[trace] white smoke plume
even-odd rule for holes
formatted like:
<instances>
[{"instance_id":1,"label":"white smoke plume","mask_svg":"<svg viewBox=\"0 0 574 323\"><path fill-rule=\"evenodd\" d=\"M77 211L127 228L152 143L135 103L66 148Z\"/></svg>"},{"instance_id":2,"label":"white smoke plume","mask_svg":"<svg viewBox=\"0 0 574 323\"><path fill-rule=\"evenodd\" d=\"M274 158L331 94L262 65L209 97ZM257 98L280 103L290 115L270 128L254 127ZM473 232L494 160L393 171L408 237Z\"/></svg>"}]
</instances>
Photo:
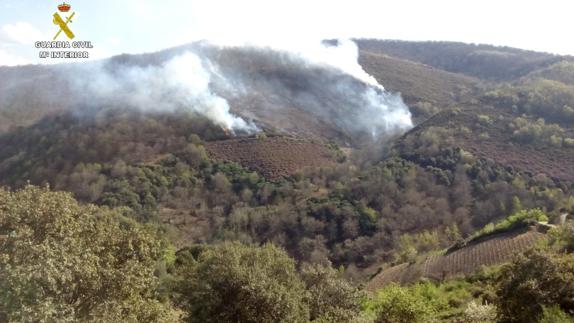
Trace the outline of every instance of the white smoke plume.
<instances>
[{"instance_id":1,"label":"white smoke plume","mask_svg":"<svg viewBox=\"0 0 574 323\"><path fill-rule=\"evenodd\" d=\"M43 74L30 77L19 73L21 79L0 91L0 108L15 102L25 102L30 90L34 89L34 99L65 110L83 113L113 107L129 108L147 112L166 112L188 109L208 118L216 124L235 133L253 133L267 128L294 135L309 135L322 138L336 137L359 141L367 135L377 139L386 135L400 133L412 127L410 112L399 95L388 92L358 64L358 48L353 41L309 42L282 44L222 44L203 41L157 53L137 55L122 55L105 60L81 64L68 64L38 68ZM55 99L52 93L61 93ZM49 84L40 80L53 80ZM2 95L3 91L11 95Z\"/></svg>"},{"instance_id":2,"label":"white smoke plume","mask_svg":"<svg viewBox=\"0 0 574 323\"><path fill-rule=\"evenodd\" d=\"M218 92L228 99L256 96L256 100L237 112L258 119L273 119L284 113L284 107L294 107L308 113L322 122L333 125L351 136L366 133L376 138L390 133L396 134L412 127L411 114L399 95L388 92L372 76L365 72L358 62L359 51L355 43L349 40L340 41L305 43L296 46L286 46L276 45L270 46L256 45L218 46L214 49L213 44L204 43L195 48L202 56L211 57L214 64L218 66L218 84L231 84L227 86L220 86ZM273 122L277 127L282 128L277 122Z\"/></svg>"},{"instance_id":3,"label":"white smoke plume","mask_svg":"<svg viewBox=\"0 0 574 323\"><path fill-rule=\"evenodd\" d=\"M190 52L179 55L158 66L149 65L144 67L115 65L114 70L105 69L102 63L92 66L86 66L82 74L91 76L80 79L74 79L73 86L80 93L89 93L89 100L98 102L107 101L117 105L132 107L148 111L164 112L182 108L188 108L208 118L218 125L231 130L240 130L251 132L257 130L256 126L243 120L242 118L232 115L227 101L213 93L210 89L211 78L214 73L211 67L207 65L196 55Z\"/></svg>"}]
</instances>

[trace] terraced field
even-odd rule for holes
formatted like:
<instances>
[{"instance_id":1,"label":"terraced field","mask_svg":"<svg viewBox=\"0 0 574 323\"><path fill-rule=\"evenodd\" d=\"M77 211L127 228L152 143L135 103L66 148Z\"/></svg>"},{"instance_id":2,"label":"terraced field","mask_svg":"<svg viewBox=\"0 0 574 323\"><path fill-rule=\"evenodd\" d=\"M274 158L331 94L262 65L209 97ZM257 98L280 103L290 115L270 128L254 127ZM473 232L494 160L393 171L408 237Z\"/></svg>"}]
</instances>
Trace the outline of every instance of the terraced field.
<instances>
[{"instance_id":1,"label":"terraced field","mask_svg":"<svg viewBox=\"0 0 574 323\"><path fill-rule=\"evenodd\" d=\"M464 247L439 255L428 256L423 262L411 264L405 263L384 270L372 279L367 286L367 290L374 291L390 283L408 284L423 278L439 281L457 276L471 274L482 267L495 265L510 261L515 256L534 246L545 234L535 227L492 235L473 242Z\"/></svg>"},{"instance_id":2,"label":"terraced field","mask_svg":"<svg viewBox=\"0 0 574 323\"><path fill-rule=\"evenodd\" d=\"M211 158L237 162L243 166L259 173L268 179L274 180L285 176L289 176L302 169L308 167L318 167L331 165L335 164L332 153L325 145L313 141L303 140L282 136L274 136L276 137L258 138L242 138L210 142L206 144L206 148Z\"/></svg>"}]
</instances>

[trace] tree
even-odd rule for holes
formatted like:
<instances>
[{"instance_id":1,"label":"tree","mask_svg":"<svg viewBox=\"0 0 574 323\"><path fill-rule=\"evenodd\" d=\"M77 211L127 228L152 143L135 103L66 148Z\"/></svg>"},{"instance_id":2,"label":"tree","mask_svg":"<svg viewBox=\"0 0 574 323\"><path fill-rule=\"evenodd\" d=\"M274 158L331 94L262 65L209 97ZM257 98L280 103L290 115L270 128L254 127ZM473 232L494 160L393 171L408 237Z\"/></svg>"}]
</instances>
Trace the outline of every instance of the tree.
<instances>
[{"instance_id":1,"label":"tree","mask_svg":"<svg viewBox=\"0 0 574 323\"><path fill-rule=\"evenodd\" d=\"M544 307L558 305L564 312L572 312L574 308L574 254L554 255L538 251L533 251L520 258L502 269L497 293L499 300L499 314L503 320L510 322L538 322L542 315Z\"/></svg>"},{"instance_id":2,"label":"tree","mask_svg":"<svg viewBox=\"0 0 574 323\"><path fill-rule=\"evenodd\" d=\"M558 226L556 229L552 230L550 235L551 239L550 241L553 246L561 251L570 252L568 253L574 252L574 221L568 221L562 225Z\"/></svg>"},{"instance_id":3,"label":"tree","mask_svg":"<svg viewBox=\"0 0 574 323\"><path fill-rule=\"evenodd\" d=\"M374 299L367 302L366 306L368 311L373 312L376 318L374 322L381 323L420 323L432 321L432 319L436 314L436 310L431 302L422 296L412 292L408 289L392 284L380 290L379 290Z\"/></svg>"},{"instance_id":4,"label":"tree","mask_svg":"<svg viewBox=\"0 0 574 323\"><path fill-rule=\"evenodd\" d=\"M0 188L0 307L0 319L4 321L33 322L120 322L135 321L160 322L174 319L173 312L169 306L153 298L157 280L153 273L162 250L160 241L150 232L137 223L122 216L120 211L88 205L82 205L73 199L69 193L55 192L27 185L23 190L13 192Z\"/></svg>"},{"instance_id":5,"label":"tree","mask_svg":"<svg viewBox=\"0 0 574 323\"><path fill-rule=\"evenodd\" d=\"M311 320L326 322L352 322L360 313L361 308L360 303L362 295L358 290L347 282L340 278L337 272L333 268L319 265L309 265L302 269L301 276L306 287L307 291L306 303L309 305Z\"/></svg>"},{"instance_id":6,"label":"tree","mask_svg":"<svg viewBox=\"0 0 574 323\"><path fill-rule=\"evenodd\" d=\"M270 244L259 247L251 247L235 243L225 243L192 252L179 252L180 257L188 260L178 262L177 271L179 278L174 289L178 293L177 303L187 313L186 322L305 322L309 316L308 307L304 304L305 288L295 269L295 263L284 251Z\"/></svg>"},{"instance_id":7,"label":"tree","mask_svg":"<svg viewBox=\"0 0 574 323\"><path fill-rule=\"evenodd\" d=\"M559 306L553 306L551 307L544 307L543 314L539 322L540 323L574 323L574 317L562 311Z\"/></svg>"}]
</instances>

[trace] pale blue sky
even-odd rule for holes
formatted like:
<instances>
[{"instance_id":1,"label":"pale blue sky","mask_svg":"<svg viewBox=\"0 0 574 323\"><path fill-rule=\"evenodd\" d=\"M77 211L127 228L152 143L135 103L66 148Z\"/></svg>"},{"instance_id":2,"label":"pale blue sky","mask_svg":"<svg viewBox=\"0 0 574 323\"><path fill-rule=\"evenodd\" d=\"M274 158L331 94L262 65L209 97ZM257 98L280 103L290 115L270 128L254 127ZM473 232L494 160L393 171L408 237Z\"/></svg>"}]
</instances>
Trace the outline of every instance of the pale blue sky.
<instances>
[{"instance_id":1,"label":"pale blue sky","mask_svg":"<svg viewBox=\"0 0 574 323\"><path fill-rule=\"evenodd\" d=\"M420 1L410 0L383 1L355 0L351 1L297 0L284 1L262 0L97 0L69 0L76 17L70 27L77 36L75 40L91 40L95 47L91 54L91 58L101 58L122 53L137 53L154 51L199 39L212 39L222 43L240 43L249 42L262 44L275 43L287 46L298 43L302 39L309 40L338 37L364 37L413 40L446 40L503 45L562 54L574 55L574 42L571 35L574 30L574 4L568 0L523 1L511 0L491 0L473 1L451 0ZM0 0L0 66L39 62L38 50L33 47L34 41L51 39L58 29L52 22L52 15L60 1L50 0Z\"/></svg>"}]
</instances>

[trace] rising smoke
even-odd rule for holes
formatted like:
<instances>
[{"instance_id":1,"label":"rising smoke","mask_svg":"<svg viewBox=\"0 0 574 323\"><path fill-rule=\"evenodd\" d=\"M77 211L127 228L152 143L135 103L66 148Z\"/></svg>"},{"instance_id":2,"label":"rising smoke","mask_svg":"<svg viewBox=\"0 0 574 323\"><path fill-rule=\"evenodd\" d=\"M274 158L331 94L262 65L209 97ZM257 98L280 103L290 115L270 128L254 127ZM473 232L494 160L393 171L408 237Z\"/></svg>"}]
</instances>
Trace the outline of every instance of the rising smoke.
<instances>
[{"instance_id":1,"label":"rising smoke","mask_svg":"<svg viewBox=\"0 0 574 323\"><path fill-rule=\"evenodd\" d=\"M201 60L198 56L191 52L187 52L158 65L139 66L115 64L112 69L103 62L86 68L81 74L91 76L88 78L74 79L72 85L77 92L88 96L90 101L98 105L111 104L140 109L145 111L160 112L168 112L183 108L188 108L208 118L216 124L227 129L252 132L258 130L252 123L248 123L241 118L231 114L227 100L213 93L210 88L211 79L215 72L212 67Z\"/></svg>"},{"instance_id":2,"label":"rising smoke","mask_svg":"<svg viewBox=\"0 0 574 323\"><path fill-rule=\"evenodd\" d=\"M371 76L364 71L358 62L358 49L354 42L348 41L306 43L299 46L223 45L203 41L158 53L139 55L124 55L106 60L82 64L59 65L46 79L58 80L57 91L53 89L45 93L66 93L59 102L51 96L46 98L36 98L72 111L88 111L104 107L121 107L153 112L165 112L187 109L209 118L216 124L233 132L252 133L268 128L295 135L308 134L319 137L340 136L358 138L367 135L375 138L404 131L412 126L410 112L399 95L388 92ZM23 100L18 95L12 95L11 101ZM29 92L21 86L23 95ZM30 78L26 82L37 82ZM9 93L16 93L12 87ZM32 88L40 87L36 83Z\"/></svg>"}]
</instances>

